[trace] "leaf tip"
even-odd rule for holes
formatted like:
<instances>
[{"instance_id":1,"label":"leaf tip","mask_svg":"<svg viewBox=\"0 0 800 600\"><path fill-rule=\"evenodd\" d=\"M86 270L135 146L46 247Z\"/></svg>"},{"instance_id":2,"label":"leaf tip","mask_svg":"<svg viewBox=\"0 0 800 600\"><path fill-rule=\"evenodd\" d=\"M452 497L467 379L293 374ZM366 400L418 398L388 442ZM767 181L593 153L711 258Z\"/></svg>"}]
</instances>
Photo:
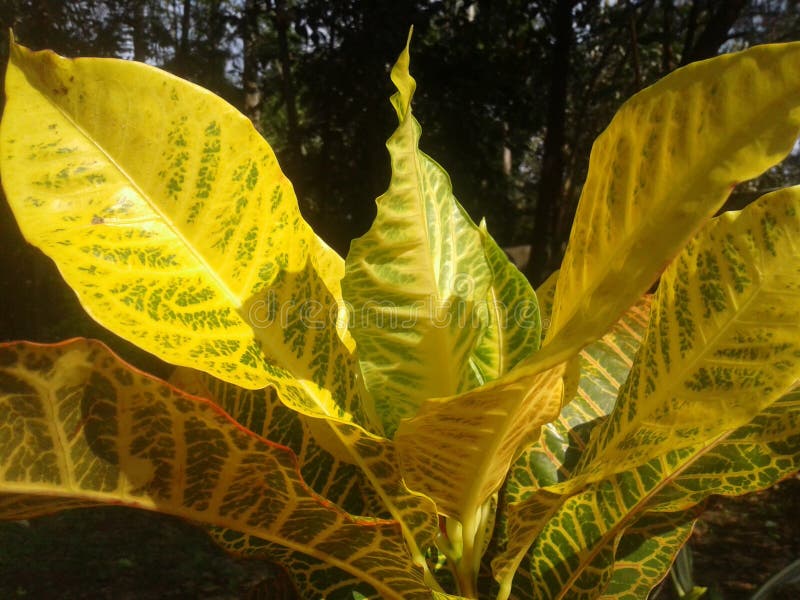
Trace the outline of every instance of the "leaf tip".
<instances>
[{"instance_id":1,"label":"leaf tip","mask_svg":"<svg viewBox=\"0 0 800 600\"><path fill-rule=\"evenodd\" d=\"M19 63L24 57L26 52L30 52L28 48L18 43L15 36L12 28L8 28L9 50L9 62Z\"/></svg>"},{"instance_id":2,"label":"leaf tip","mask_svg":"<svg viewBox=\"0 0 800 600\"><path fill-rule=\"evenodd\" d=\"M9 56L13 56L17 47L18 47L13 30L10 26L8 29L9 49Z\"/></svg>"},{"instance_id":3,"label":"leaf tip","mask_svg":"<svg viewBox=\"0 0 800 600\"><path fill-rule=\"evenodd\" d=\"M401 122L410 112L410 104L416 88L416 83L409 70L410 60L410 45L413 32L413 26L411 26L409 32L406 45L394 65L391 71L391 79L398 91L392 96L391 100Z\"/></svg>"}]
</instances>

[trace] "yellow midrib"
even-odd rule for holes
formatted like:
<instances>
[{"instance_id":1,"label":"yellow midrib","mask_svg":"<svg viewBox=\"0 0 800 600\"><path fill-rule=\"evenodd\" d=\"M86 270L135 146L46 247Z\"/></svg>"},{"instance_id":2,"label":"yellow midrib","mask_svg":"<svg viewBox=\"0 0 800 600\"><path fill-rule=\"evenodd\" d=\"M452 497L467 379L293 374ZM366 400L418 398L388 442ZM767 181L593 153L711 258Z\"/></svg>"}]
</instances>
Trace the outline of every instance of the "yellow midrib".
<instances>
[{"instance_id":1,"label":"yellow midrib","mask_svg":"<svg viewBox=\"0 0 800 600\"><path fill-rule=\"evenodd\" d=\"M241 308L242 300L233 291L229 285L225 282L197 248L181 233L180 229L176 224L141 187L119 162L66 110L41 89L35 82L28 78L23 68L16 59L17 52L12 52L12 64L18 69L24 80L46 100L78 134L86 140L116 169L135 191L137 194L167 227L169 230L202 268L203 272L209 277L227 300L237 309ZM17 45L15 49L25 53L31 52ZM9 104L15 101L13 92L9 97ZM72 62L69 66L72 72Z\"/></svg>"}]
</instances>

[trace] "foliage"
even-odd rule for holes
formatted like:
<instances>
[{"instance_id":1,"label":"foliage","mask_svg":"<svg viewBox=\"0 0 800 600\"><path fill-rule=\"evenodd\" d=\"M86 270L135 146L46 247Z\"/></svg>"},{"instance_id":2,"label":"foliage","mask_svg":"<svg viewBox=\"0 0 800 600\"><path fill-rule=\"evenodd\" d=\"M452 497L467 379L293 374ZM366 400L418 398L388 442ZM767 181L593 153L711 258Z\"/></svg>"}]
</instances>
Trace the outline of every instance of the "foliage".
<instances>
[{"instance_id":1,"label":"foliage","mask_svg":"<svg viewBox=\"0 0 800 600\"><path fill-rule=\"evenodd\" d=\"M397 128L387 143L393 175L371 230L354 242L344 261L301 218L294 191L252 123L228 104L193 84L143 64L103 59L66 59L13 44L6 82L8 101L0 130L0 163L6 195L25 236L53 259L89 314L109 329L178 367L168 383L130 367L100 343L80 338L51 346L19 341L0 345L0 515L11 520L104 503L129 505L202 522L218 542L233 552L275 560L289 568L303 597L463 598L641 598L665 575L707 496L760 490L799 468L800 343L798 339L800 188L780 189L739 212L711 219L737 182L757 176L790 152L800 126L800 43L761 47L683 68L627 101L595 144L564 263L536 295L481 224L476 225L455 199L447 173L418 147L421 129L410 108L415 91L407 46L392 70ZM657 294L644 295L661 274Z\"/></svg>"}]
</instances>

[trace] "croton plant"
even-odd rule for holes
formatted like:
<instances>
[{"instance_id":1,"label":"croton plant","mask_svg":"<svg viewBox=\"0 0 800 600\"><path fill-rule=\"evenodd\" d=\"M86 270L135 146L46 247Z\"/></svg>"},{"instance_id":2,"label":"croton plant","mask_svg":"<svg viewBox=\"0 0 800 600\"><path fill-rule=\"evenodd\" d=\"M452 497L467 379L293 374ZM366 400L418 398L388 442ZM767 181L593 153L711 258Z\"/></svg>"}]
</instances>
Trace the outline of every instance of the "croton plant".
<instances>
[{"instance_id":1,"label":"croton plant","mask_svg":"<svg viewBox=\"0 0 800 600\"><path fill-rule=\"evenodd\" d=\"M627 101L596 141L562 267L535 293L481 224L476 225L455 199L446 171L418 148L421 130L410 109L415 87L406 46L391 72L398 126L387 143L393 173L371 229L341 259L307 225L271 148L243 115L212 93L153 67L128 61L90 58L68 60L48 51L34 52L11 42L0 143L3 188L24 236L52 258L88 313L102 325L176 367L165 382L129 366L99 342L81 338L48 345L19 341L0 345L0 517L19 520L76 507L113 503L171 514L199 523L229 551L274 561L287 568L302 598L442 599L447 598L644 598L666 573L710 494L736 495L766 487L800 469L800 186L770 193L741 211L714 216L735 186L764 172L790 152L800 129L800 44L763 46L684 67Z\"/></svg>"}]
</instances>

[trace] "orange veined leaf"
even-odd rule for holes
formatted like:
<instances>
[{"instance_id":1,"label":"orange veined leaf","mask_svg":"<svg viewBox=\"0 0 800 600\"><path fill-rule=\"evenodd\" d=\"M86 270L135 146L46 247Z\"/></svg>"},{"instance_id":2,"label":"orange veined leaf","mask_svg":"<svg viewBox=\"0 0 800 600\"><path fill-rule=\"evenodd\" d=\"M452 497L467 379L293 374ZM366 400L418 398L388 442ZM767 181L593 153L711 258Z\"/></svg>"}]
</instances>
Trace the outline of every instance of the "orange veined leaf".
<instances>
[{"instance_id":1,"label":"orange veined leaf","mask_svg":"<svg viewBox=\"0 0 800 600\"><path fill-rule=\"evenodd\" d=\"M241 426L210 401L184 393L125 364L99 342L79 339L56 345L42 345L23 342L0 344L0 429L5 432L0 447L0 516L18 519L74 507L111 503L153 510L236 531L280 545L339 568L372 586L387 598L432 598L431 592L423 580L422 570L414 565L395 521L353 517L313 492L301 477L295 454L287 447L270 442Z\"/></svg>"}]
</instances>

